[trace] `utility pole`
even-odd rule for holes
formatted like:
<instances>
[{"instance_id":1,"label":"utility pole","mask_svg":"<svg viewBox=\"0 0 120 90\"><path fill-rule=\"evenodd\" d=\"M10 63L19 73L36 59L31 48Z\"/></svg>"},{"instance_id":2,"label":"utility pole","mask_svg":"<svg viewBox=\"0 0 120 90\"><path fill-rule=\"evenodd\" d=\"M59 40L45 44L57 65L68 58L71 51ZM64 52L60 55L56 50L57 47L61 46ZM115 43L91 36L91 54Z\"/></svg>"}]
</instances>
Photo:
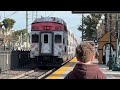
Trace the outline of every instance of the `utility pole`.
<instances>
[{"instance_id":1,"label":"utility pole","mask_svg":"<svg viewBox=\"0 0 120 90\"><path fill-rule=\"evenodd\" d=\"M107 24L108 26L107 22L108 18L107 16L108 14L106 12L105 17L105 34L107 31Z\"/></svg>"},{"instance_id":2,"label":"utility pole","mask_svg":"<svg viewBox=\"0 0 120 90\"><path fill-rule=\"evenodd\" d=\"M3 46L5 52L5 34L3 29ZM5 18L5 10L4 12L4 20Z\"/></svg>"},{"instance_id":3,"label":"utility pole","mask_svg":"<svg viewBox=\"0 0 120 90\"><path fill-rule=\"evenodd\" d=\"M118 26L118 14L116 14L116 55L115 62L112 69L114 71L120 71L119 59L118 54L119 47L118 44L119 40L118 42L119 37Z\"/></svg>"},{"instance_id":4,"label":"utility pole","mask_svg":"<svg viewBox=\"0 0 120 90\"><path fill-rule=\"evenodd\" d=\"M111 22L112 16L110 12L109 16L110 22L110 49L109 62L109 70L113 69L112 68L112 66L114 62L112 55L111 48L112 50L112 24L111 26L112 20Z\"/></svg>"},{"instance_id":5,"label":"utility pole","mask_svg":"<svg viewBox=\"0 0 120 90\"><path fill-rule=\"evenodd\" d=\"M14 50L14 39L13 34L13 30L11 30L12 42L12 46L11 50Z\"/></svg>"},{"instance_id":6,"label":"utility pole","mask_svg":"<svg viewBox=\"0 0 120 90\"><path fill-rule=\"evenodd\" d=\"M22 45L23 40L22 37L22 33L21 31L20 38L20 46L22 50L22 46L23 44Z\"/></svg>"},{"instance_id":7,"label":"utility pole","mask_svg":"<svg viewBox=\"0 0 120 90\"><path fill-rule=\"evenodd\" d=\"M46 16L46 10L45 12L45 18Z\"/></svg>"},{"instance_id":8,"label":"utility pole","mask_svg":"<svg viewBox=\"0 0 120 90\"><path fill-rule=\"evenodd\" d=\"M34 14L32 10L32 21L33 23L33 18Z\"/></svg>"},{"instance_id":9,"label":"utility pole","mask_svg":"<svg viewBox=\"0 0 120 90\"><path fill-rule=\"evenodd\" d=\"M36 12L36 19L37 17L37 10Z\"/></svg>"},{"instance_id":10,"label":"utility pole","mask_svg":"<svg viewBox=\"0 0 120 90\"><path fill-rule=\"evenodd\" d=\"M28 51L28 11L26 11L26 47Z\"/></svg>"},{"instance_id":11,"label":"utility pole","mask_svg":"<svg viewBox=\"0 0 120 90\"><path fill-rule=\"evenodd\" d=\"M119 37L118 28L118 14L116 14L116 56L115 63L117 64L119 59L118 56L118 49L119 51L118 47L118 43L119 41L118 42Z\"/></svg>"},{"instance_id":12,"label":"utility pole","mask_svg":"<svg viewBox=\"0 0 120 90\"><path fill-rule=\"evenodd\" d=\"M83 17L84 17L82 13L82 42L83 40Z\"/></svg>"},{"instance_id":13,"label":"utility pole","mask_svg":"<svg viewBox=\"0 0 120 90\"><path fill-rule=\"evenodd\" d=\"M5 18L5 10L4 12L4 20Z\"/></svg>"}]
</instances>

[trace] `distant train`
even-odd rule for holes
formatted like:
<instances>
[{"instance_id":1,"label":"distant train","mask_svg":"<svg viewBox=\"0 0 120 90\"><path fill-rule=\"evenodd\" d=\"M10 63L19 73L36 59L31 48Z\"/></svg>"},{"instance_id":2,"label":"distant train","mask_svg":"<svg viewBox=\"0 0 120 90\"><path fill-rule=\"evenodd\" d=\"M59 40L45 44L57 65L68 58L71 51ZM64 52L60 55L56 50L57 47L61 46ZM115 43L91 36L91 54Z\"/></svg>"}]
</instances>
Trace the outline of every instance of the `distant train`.
<instances>
[{"instance_id":1,"label":"distant train","mask_svg":"<svg viewBox=\"0 0 120 90\"><path fill-rule=\"evenodd\" d=\"M32 23L31 28L31 36L30 34L31 42L31 47L30 58L36 60L38 66L59 66L73 58L75 55L75 49L78 44L78 43L73 33L72 33L67 29L67 25L64 20L56 17L41 17L43 18L38 18Z\"/></svg>"}]
</instances>

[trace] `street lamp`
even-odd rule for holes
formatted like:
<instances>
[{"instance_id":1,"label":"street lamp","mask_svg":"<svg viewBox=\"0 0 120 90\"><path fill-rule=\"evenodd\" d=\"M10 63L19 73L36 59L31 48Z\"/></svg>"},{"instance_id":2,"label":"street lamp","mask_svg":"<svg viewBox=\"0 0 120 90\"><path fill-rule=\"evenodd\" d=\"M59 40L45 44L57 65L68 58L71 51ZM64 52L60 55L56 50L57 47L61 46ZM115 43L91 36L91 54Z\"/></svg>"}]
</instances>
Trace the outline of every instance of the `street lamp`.
<instances>
[{"instance_id":1,"label":"street lamp","mask_svg":"<svg viewBox=\"0 0 120 90\"><path fill-rule=\"evenodd\" d=\"M115 71L120 71L119 59L118 54L118 48L119 50L118 44L119 40L118 42L119 35L118 30L118 14L116 14L116 54L115 63L113 65L112 70Z\"/></svg>"},{"instance_id":2,"label":"street lamp","mask_svg":"<svg viewBox=\"0 0 120 90\"><path fill-rule=\"evenodd\" d=\"M111 53L112 43L112 32L111 21L112 17L111 13L109 14L110 20L110 49L109 62L109 70L113 69L112 68L112 66L114 62L114 57L112 57L112 51Z\"/></svg>"}]
</instances>

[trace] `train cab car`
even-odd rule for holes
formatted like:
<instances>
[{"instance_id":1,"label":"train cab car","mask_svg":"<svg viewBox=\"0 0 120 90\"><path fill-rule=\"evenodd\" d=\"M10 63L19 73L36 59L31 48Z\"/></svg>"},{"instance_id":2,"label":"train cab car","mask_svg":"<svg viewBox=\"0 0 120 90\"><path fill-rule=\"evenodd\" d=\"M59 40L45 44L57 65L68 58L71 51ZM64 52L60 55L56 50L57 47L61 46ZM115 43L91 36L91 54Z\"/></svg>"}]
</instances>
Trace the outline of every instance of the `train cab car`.
<instances>
[{"instance_id":1,"label":"train cab car","mask_svg":"<svg viewBox=\"0 0 120 90\"><path fill-rule=\"evenodd\" d=\"M36 61L38 66L60 66L71 59L74 55L70 54L68 54L74 52L73 50L74 46L75 45L71 45L75 42L73 42L73 34L70 33L71 36L68 35L69 31L67 29L67 25L64 20L56 17L41 17L43 18L38 18L32 23L31 30L31 50L30 55L31 59L35 60ZM70 48L71 52L69 52L68 48L69 50ZM70 45L69 43L70 41Z\"/></svg>"}]
</instances>

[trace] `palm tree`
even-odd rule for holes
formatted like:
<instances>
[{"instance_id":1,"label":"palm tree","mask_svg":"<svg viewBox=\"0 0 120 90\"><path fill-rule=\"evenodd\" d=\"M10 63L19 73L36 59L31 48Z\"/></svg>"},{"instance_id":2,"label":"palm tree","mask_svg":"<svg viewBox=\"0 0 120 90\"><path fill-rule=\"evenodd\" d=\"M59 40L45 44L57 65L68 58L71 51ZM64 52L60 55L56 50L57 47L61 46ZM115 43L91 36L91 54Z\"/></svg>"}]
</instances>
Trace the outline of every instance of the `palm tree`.
<instances>
[{"instance_id":1,"label":"palm tree","mask_svg":"<svg viewBox=\"0 0 120 90\"><path fill-rule=\"evenodd\" d=\"M3 24L7 33L9 31L13 28L13 26L16 21L12 19L8 18L7 18L3 20Z\"/></svg>"},{"instance_id":2,"label":"palm tree","mask_svg":"<svg viewBox=\"0 0 120 90\"><path fill-rule=\"evenodd\" d=\"M12 39L10 39L11 37L10 38L11 34L12 34L11 29L13 28L14 24L16 21L12 19L8 18L5 18L2 22L5 29L4 31L6 32L6 36L5 34L6 39L7 39L8 34L7 36L9 30L10 32L9 38L10 37L9 39L10 40L5 40L6 42L4 43L9 45L10 45ZM9 44L8 44L8 43L9 43Z\"/></svg>"}]
</instances>

